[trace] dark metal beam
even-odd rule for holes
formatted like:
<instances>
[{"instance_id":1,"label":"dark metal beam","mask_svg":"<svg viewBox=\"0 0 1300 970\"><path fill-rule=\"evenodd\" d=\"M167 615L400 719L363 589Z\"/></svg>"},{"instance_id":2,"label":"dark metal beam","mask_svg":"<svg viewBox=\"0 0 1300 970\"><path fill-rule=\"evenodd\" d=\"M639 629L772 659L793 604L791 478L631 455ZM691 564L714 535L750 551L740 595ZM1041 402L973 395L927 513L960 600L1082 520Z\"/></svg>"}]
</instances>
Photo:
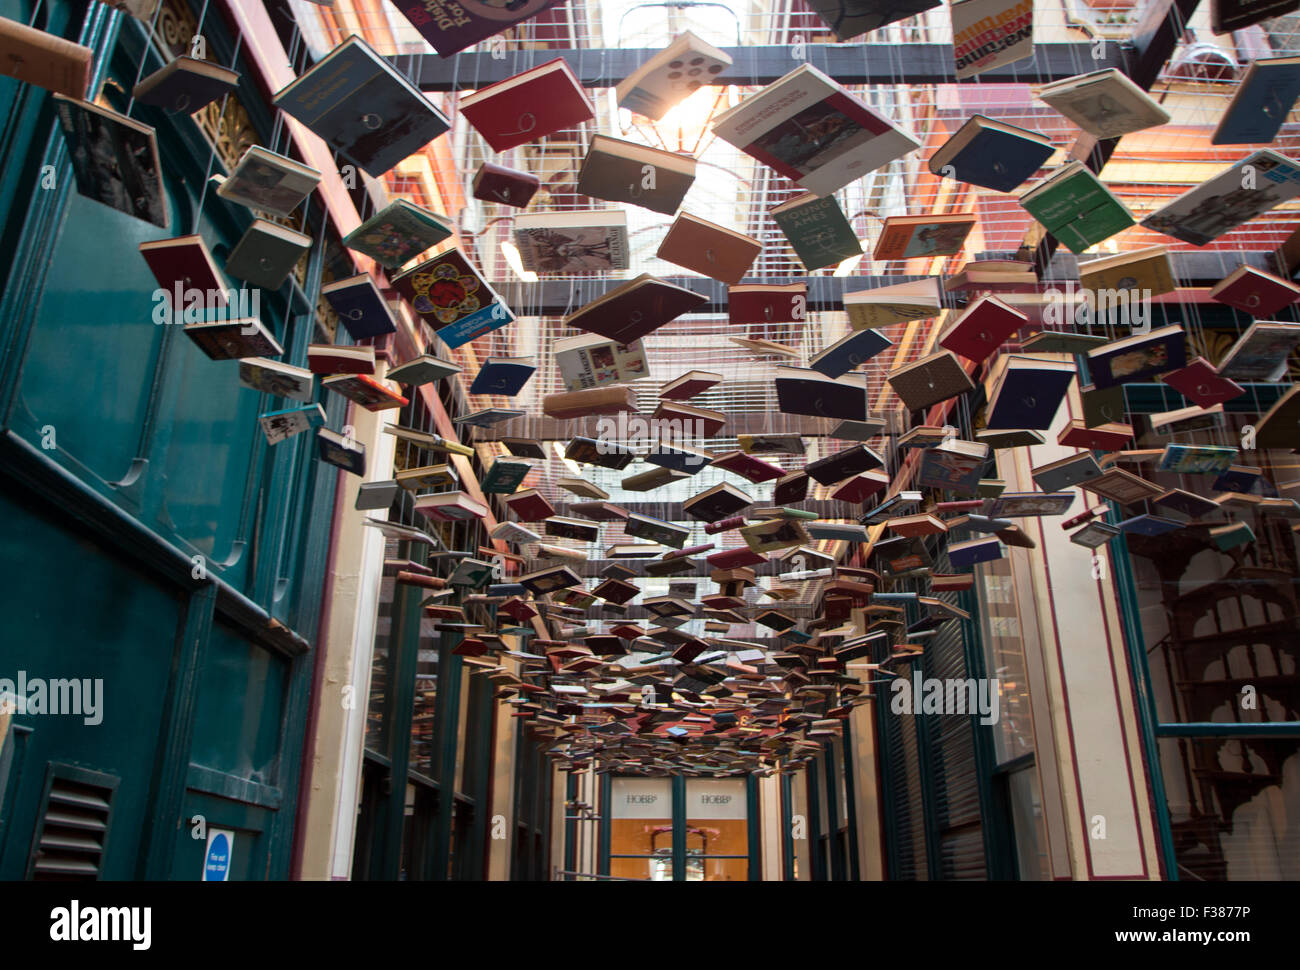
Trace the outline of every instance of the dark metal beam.
<instances>
[{"instance_id":1,"label":"dark metal beam","mask_svg":"<svg viewBox=\"0 0 1300 970\"><path fill-rule=\"evenodd\" d=\"M475 429L475 442L491 441L503 437L531 438L542 442L551 441L569 442L575 436L599 438L601 417L558 419L536 414L529 414L500 425L499 429ZM840 422L838 420L771 412L746 411L727 413L727 422L716 437L734 438L742 434L797 434L807 437L828 437ZM649 465L629 466L624 473L625 477L648 469ZM700 446L707 450L720 451L714 444L706 441ZM618 420L615 415L604 420Z\"/></svg>"},{"instance_id":2,"label":"dark metal beam","mask_svg":"<svg viewBox=\"0 0 1300 970\"><path fill-rule=\"evenodd\" d=\"M583 278L544 278L534 282L509 280L492 283L494 288L515 312L528 315L563 316L573 312L625 281L601 277ZM1185 286L1210 286L1244 263L1273 272L1277 264L1274 251L1233 252L1221 251L1171 253L1175 276ZM789 281L805 279L808 285L808 309L815 311L840 310L844 293L925 278L925 276L835 276L791 277ZM718 314L727 312L727 285L718 281L701 277L665 277L668 282L707 296L708 302L692 313ZM1078 259L1072 253L1055 254L1039 275L1042 280L1078 280Z\"/></svg>"},{"instance_id":3,"label":"dark metal beam","mask_svg":"<svg viewBox=\"0 0 1300 970\"><path fill-rule=\"evenodd\" d=\"M479 89L562 56L585 88L612 88L657 53L660 49L542 49L509 51L504 59L489 52L463 52L448 60L436 55L399 55L388 58L397 70L408 75L426 93ZM846 85L930 84L956 83L952 44L926 43L900 44L872 43L868 44L804 45L806 61ZM1041 83L1076 76L1084 63L1092 70L1123 66L1119 45L1107 45L1102 60L1092 61L1090 43L1036 43L1033 58L981 73L980 82L1023 83L1027 76ZM805 62L794 57L798 49L787 44L723 48L733 59L732 67L709 82L718 85L765 85L777 80Z\"/></svg>"},{"instance_id":4,"label":"dark metal beam","mask_svg":"<svg viewBox=\"0 0 1300 970\"><path fill-rule=\"evenodd\" d=\"M666 503L647 500L642 502L632 501L611 502L632 513L650 515L669 522L686 523L698 521L686 515L680 502ZM862 514L863 506L849 503L830 500L807 500L797 504L800 509L816 513L820 519L850 519L854 521ZM557 515L583 518L580 514L573 511L571 504L561 504L557 509ZM751 508L738 514L752 515L752 509L770 504L758 499ZM711 541L714 537L705 537L701 542ZM750 521L759 521L751 517Z\"/></svg>"}]
</instances>

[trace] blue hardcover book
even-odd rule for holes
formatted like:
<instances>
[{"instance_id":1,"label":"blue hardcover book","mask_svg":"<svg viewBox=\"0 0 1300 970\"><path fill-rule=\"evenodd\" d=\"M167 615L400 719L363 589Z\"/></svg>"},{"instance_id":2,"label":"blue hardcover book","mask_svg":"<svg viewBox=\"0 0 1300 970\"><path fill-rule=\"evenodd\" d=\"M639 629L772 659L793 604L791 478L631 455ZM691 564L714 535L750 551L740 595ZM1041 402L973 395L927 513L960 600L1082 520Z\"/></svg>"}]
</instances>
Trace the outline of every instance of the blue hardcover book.
<instances>
[{"instance_id":1,"label":"blue hardcover book","mask_svg":"<svg viewBox=\"0 0 1300 970\"><path fill-rule=\"evenodd\" d=\"M977 114L972 116L930 159L928 165L931 173L1003 192L1010 192L1030 177L1042 166L1055 150L1050 140L1034 132L996 121Z\"/></svg>"},{"instance_id":2,"label":"blue hardcover book","mask_svg":"<svg viewBox=\"0 0 1300 970\"><path fill-rule=\"evenodd\" d=\"M1176 324L1108 343L1088 352L1087 359L1094 387L1100 389L1122 384L1147 381L1158 375L1183 368L1186 364L1185 334L1182 327Z\"/></svg>"},{"instance_id":3,"label":"blue hardcover book","mask_svg":"<svg viewBox=\"0 0 1300 970\"><path fill-rule=\"evenodd\" d=\"M674 445L661 441L653 450L642 456L644 460L652 464L693 475L700 471L711 462L712 456L702 451L686 446Z\"/></svg>"},{"instance_id":4,"label":"blue hardcover book","mask_svg":"<svg viewBox=\"0 0 1300 970\"><path fill-rule=\"evenodd\" d=\"M322 286L321 294L329 303L350 335L356 340L368 339L396 332L396 326L387 303L369 275L361 274Z\"/></svg>"},{"instance_id":5,"label":"blue hardcover book","mask_svg":"<svg viewBox=\"0 0 1300 970\"><path fill-rule=\"evenodd\" d=\"M274 104L302 122L338 152L377 178L451 128L446 116L403 75L355 34L273 97Z\"/></svg>"},{"instance_id":6,"label":"blue hardcover book","mask_svg":"<svg viewBox=\"0 0 1300 970\"><path fill-rule=\"evenodd\" d=\"M1164 534L1182 528L1184 524L1152 514L1142 514L1120 522L1119 527L1121 531L1153 536Z\"/></svg>"},{"instance_id":7,"label":"blue hardcover book","mask_svg":"<svg viewBox=\"0 0 1300 970\"><path fill-rule=\"evenodd\" d=\"M1222 474L1228 472L1239 451L1235 447L1222 446L1172 443L1165 446L1158 467L1158 471L1185 474Z\"/></svg>"},{"instance_id":8,"label":"blue hardcover book","mask_svg":"<svg viewBox=\"0 0 1300 970\"><path fill-rule=\"evenodd\" d=\"M481 367L470 388L470 394L497 394L507 396L513 396L519 393L537 369L530 356L521 358L489 358Z\"/></svg>"},{"instance_id":9,"label":"blue hardcover book","mask_svg":"<svg viewBox=\"0 0 1300 970\"><path fill-rule=\"evenodd\" d=\"M1049 429L1077 371L1074 362L1059 362L1012 355L1000 359L994 376L995 389L992 393L986 415L986 428L991 429L1020 429L1043 430Z\"/></svg>"},{"instance_id":10,"label":"blue hardcover book","mask_svg":"<svg viewBox=\"0 0 1300 970\"><path fill-rule=\"evenodd\" d=\"M851 332L812 358L809 367L832 378L836 378L854 369L892 345L891 341L874 329Z\"/></svg>"},{"instance_id":11,"label":"blue hardcover book","mask_svg":"<svg viewBox=\"0 0 1300 970\"><path fill-rule=\"evenodd\" d=\"M1211 139L1211 144L1267 144L1272 142L1289 115L1300 92L1300 58L1286 57L1253 61L1240 82Z\"/></svg>"},{"instance_id":12,"label":"blue hardcover book","mask_svg":"<svg viewBox=\"0 0 1300 970\"><path fill-rule=\"evenodd\" d=\"M1219 491L1249 494L1257 491L1257 486L1265 482L1262 469L1253 466L1229 465L1213 483L1212 488Z\"/></svg>"},{"instance_id":13,"label":"blue hardcover book","mask_svg":"<svg viewBox=\"0 0 1300 970\"><path fill-rule=\"evenodd\" d=\"M996 536L986 536L950 544L948 548L949 561L954 568L961 569L983 562L996 560L1003 557L1002 544Z\"/></svg>"}]
</instances>

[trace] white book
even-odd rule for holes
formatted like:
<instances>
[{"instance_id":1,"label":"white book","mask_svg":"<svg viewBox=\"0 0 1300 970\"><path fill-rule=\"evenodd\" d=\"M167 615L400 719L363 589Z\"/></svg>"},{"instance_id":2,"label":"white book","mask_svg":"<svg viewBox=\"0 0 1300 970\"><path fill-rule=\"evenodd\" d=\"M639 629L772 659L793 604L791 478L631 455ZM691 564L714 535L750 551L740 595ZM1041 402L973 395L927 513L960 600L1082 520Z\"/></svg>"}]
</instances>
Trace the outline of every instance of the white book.
<instances>
[{"instance_id":1,"label":"white book","mask_svg":"<svg viewBox=\"0 0 1300 970\"><path fill-rule=\"evenodd\" d=\"M524 269L542 274L565 274L626 270L630 264L626 212L620 209L521 213L515 218L513 236Z\"/></svg>"},{"instance_id":2,"label":"white book","mask_svg":"<svg viewBox=\"0 0 1300 970\"><path fill-rule=\"evenodd\" d=\"M1097 138L1106 139L1169 123L1170 115L1133 81L1116 69L1105 69L1054 82L1043 87L1037 97Z\"/></svg>"},{"instance_id":3,"label":"white book","mask_svg":"<svg viewBox=\"0 0 1300 970\"><path fill-rule=\"evenodd\" d=\"M816 195L824 196L920 147L918 140L811 65L806 63L714 119L714 134L747 152Z\"/></svg>"},{"instance_id":4,"label":"white book","mask_svg":"<svg viewBox=\"0 0 1300 970\"><path fill-rule=\"evenodd\" d=\"M1033 55L1033 0L953 0L950 7L953 36L956 78L963 79Z\"/></svg>"},{"instance_id":5,"label":"white book","mask_svg":"<svg viewBox=\"0 0 1300 970\"><path fill-rule=\"evenodd\" d=\"M1273 151L1265 149L1255 152L1141 220L1141 225L1197 246L1202 246L1255 217L1300 194L1300 163Z\"/></svg>"},{"instance_id":6,"label":"white book","mask_svg":"<svg viewBox=\"0 0 1300 970\"><path fill-rule=\"evenodd\" d=\"M672 107L706 84L732 64L732 58L723 51L704 41L688 30L680 34L662 51L652 57L616 86L618 105L657 121Z\"/></svg>"},{"instance_id":7,"label":"white book","mask_svg":"<svg viewBox=\"0 0 1300 970\"><path fill-rule=\"evenodd\" d=\"M553 356L566 390L572 391L629 382L650 376L648 358L640 339L625 344L597 334L581 334L554 341L552 348Z\"/></svg>"}]
</instances>

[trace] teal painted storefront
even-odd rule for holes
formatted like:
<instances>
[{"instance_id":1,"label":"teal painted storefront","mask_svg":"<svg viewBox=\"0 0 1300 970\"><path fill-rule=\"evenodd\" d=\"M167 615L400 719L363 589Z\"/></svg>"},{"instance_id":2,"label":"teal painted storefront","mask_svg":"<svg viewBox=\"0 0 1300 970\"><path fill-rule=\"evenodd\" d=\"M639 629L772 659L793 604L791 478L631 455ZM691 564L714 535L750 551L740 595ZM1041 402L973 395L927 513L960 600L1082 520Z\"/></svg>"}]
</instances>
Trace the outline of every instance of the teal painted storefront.
<instances>
[{"instance_id":1,"label":"teal painted storefront","mask_svg":"<svg viewBox=\"0 0 1300 970\"><path fill-rule=\"evenodd\" d=\"M198 879L205 849L194 820L236 832L230 879L287 878L312 660L328 554L336 471L316 461L310 434L268 447L255 418L285 403L239 385L234 362L211 362L175 327L153 323L155 280L137 249L140 242L199 231L220 265L253 216L203 188L208 172L226 171L194 119L134 104L130 116L156 126L173 228L165 231L78 195L48 92L0 77L0 517L0 616L0 677L103 679L102 722L93 726L75 715L18 714L0 755L0 880L51 874L50 862L98 860L98 878ZM146 43L147 26L98 4L0 0L0 14L85 43L97 54L93 91L124 112L136 77L162 66L163 57ZM319 243L308 257L306 279L260 295L262 319L285 347L284 361L302 365L313 337L315 293L323 260ZM61 803L50 790L89 797L100 824L82 825L80 848L44 852L45 866L34 865L47 814ZM271 122L250 66L240 61L240 97L263 144L271 144ZM203 26L210 58L229 65L237 50L214 13ZM333 428L343 424L343 400L324 402ZM320 227L319 206L307 210L307 232Z\"/></svg>"}]
</instances>

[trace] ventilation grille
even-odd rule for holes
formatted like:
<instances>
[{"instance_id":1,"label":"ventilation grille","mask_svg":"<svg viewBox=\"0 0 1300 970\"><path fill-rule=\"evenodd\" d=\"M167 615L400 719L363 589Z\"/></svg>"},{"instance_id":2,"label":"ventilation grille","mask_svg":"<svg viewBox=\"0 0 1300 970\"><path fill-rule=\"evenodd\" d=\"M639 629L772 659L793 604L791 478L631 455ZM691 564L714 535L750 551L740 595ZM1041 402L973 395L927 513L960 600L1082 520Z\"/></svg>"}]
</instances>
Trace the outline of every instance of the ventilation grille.
<instances>
[{"instance_id":1,"label":"ventilation grille","mask_svg":"<svg viewBox=\"0 0 1300 970\"><path fill-rule=\"evenodd\" d=\"M93 881L99 878L111 807L113 788L56 776L51 781L51 785L32 862L31 879L39 881Z\"/></svg>"}]
</instances>

